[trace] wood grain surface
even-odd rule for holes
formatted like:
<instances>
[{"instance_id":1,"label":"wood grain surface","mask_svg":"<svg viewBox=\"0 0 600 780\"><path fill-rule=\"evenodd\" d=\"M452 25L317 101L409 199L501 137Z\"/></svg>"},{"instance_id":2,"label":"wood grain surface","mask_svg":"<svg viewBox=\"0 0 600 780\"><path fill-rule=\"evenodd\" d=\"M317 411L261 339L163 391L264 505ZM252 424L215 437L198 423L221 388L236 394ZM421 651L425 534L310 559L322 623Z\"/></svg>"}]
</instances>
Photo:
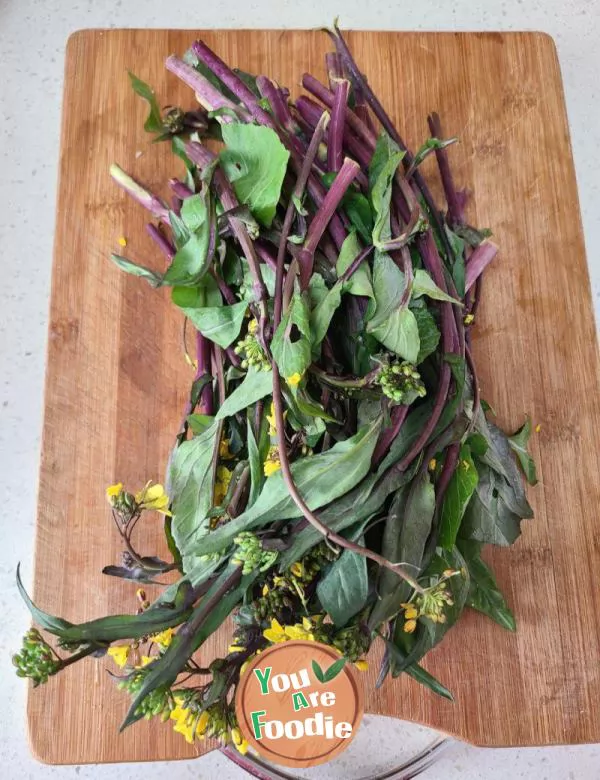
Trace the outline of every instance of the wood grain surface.
<instances>
[{"instance_id":1,"label":"wood grain surface","mask_svg":"<svg viewBox=\"0 0 600 780\"><path fill-rule=\"evenodd\" d=\"M507 633L479 614L469 613L428 658L425 666L455 692L455 704L443 701L406 678L390 682L374 693L375 663L365 680L366 710L422 722L483 746L600 742L600 615L599 459L597 438L600 422L596 337L560 73L552 39L537 33L436 34L355 32L348 35L357 60L410 145L417 146L427 135L426 114L438 110L447 134L461 137L450 153L457 182L473 190L468 214L475 225L491 226L502 251L487 275L474 339L483 393L505 426L518 428L527 412L542 429L532 440L541 483L529 493L536 516L513 548L490 550L488 556L518 620L518 634ZM329 39L317 31L87 31L74 34L68 43L36 550L34 596L40 607L74 621L136 609L135 585L102 576L103 565L118 562L120 547L104 497L104 485L120 480L133 487L162 478L191 377L181 350L182 321L170 305L168 295L118 271L106 259L125 235L130 257L159 267L162 261L144 231L145 214L110 181L107 167L114 160L160 191L178 166L164 145L151 145L142 128L146 107L129 89L127 68L154 86L163 103L193 105L193 95L162 67L167 54L180 53L200 34L229 64L270 75L295 90L303 71L324 75L323 58ZM129 703L105 671L111 662L86 660L29 695L28 716L32 748L37 757L52 764L188 758L215 746L211 743L189 746L167 724L140 722L119 736L118 727ZM162 531L158 516L139 529L142 552L153 553ZM227 631L204 647L206 661L227 645ZM424 170L431 178L435 169L429 160Z\"/></svg>"}]
</instances>

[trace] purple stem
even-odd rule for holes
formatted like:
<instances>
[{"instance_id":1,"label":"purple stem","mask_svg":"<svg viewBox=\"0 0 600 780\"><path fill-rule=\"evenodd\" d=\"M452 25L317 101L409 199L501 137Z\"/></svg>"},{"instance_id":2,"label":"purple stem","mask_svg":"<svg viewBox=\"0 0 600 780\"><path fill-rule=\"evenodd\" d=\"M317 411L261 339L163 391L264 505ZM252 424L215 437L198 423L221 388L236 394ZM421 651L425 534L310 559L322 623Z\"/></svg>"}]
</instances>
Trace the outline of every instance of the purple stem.
<instances>
[{"instance_id":1,"label":"purple stem","mask_svg":"<svg viewBox=\"0 0 600 780\"><path fill-rule=\"evenodd\" d=\"M135 179L125 172L116 164L110 165L110 174L114 181L141 205L150 211L155 217L165 224L169 225L168 208L164 202L148 190Z\"/></svg>"},{"instance_id":2,"label":"purple stem","mask_svg":"<svg viewBox=\"0 0 600 780\"><path fill-rule=\"evenodd\" d=\"M437 424L444 408L450 386L451 372L449 364L443 359L441 366L439 380L433 407L429 418L421 433L405 456L391 468L398 471L403 472L423 449ZM431 231L428 231L426 235L420 237L418 241L425 266L438 286L446 290L441 262ZM455 333L455 325L451 303L441 303L442 324L442 349L444 353L454 352L454 346L458 339Z\"/></svg>"},{"instance_id":3,"label":"purple stem","mask_svg":"<svg viewBox=\"0 0 600 780\"><path fill-rule=\"evenodd\" d=\"M372 151L355 135L351 131L347 125L344 128L343 142L349 153L364 167L368 166L372 157ZM300 96L296 102L296 109L309 128L314 128L324 111L323 107L305 96ZM368 180L365 174L361 170L361 186L368 189Z\"/></svg>"},{"instance_id":4,"label":"purple stem","mask_svg":"<svg viewBox=\"0 0 600 780\"><path fill-rule=\"evenodd\" d=\"M372 458L372 463L375 467L380 462L397 436L405 420L409 410L409 405L400 405L393 408L391 412L391 425L387 428L383 430L377 442Z\"/></svg>"},{"instance_id":5,"label":"purple stem","mask_svg":"<svg viewBox=\"0 0 600 780\"><path fill-rule=\"evenodd\" d=\"M254 282L254 290L257 300L261 302L263 308L268 296L261 273L260 266L253 244L243 223L233 216L229 216L228 221L233 232L242 249L253 276ZM221 169L217 167L213 175L213 180L225 211L229 211L240 206L227 179ZM196 142L187 143L185 149L187 156L202 168L213 163L216 158L214 154L201 144Z\"/></svg>"},{"instance_id":6,"label":"purple stem","mask_svg":"<svg viewBox=\"0 0 600 780\"><path fill-rule=\"evenodd\" d=\"M171 200L172 207L172 211L178 216L180 216L181 212L182 200L178 197L174 195Z\"/></svg>"},{"instance_id":7,"label":"purple stem","mask_svg":"<svg viewBox=\"0 0 600 780\"><path fill-rule=\"evenodd\" d=\"M295 137L298 129L295 123L286 100L284 99L280 90L276 84L267 77L263 75L259 75L256 80L256 84L262 96L268 100L273 110L277 122L293 136ZM305 149L304 147L301 152L304 153Z\"/></svg>"},{"instance_id":8,"label":"purple stem","mask_svg":"<svg viewBox=\"0 0 600 780\"><path fill-rule=\"evenodd\" d=\"M183 61L174 55L170 55L167 59L165 63L166 68L180 79L192 89L193 89L199 102L208 111L213 111L222 108L227 108L237 113L240 113L240 107L223 96L220 91L216 88L194 68ZM227 115L223 115L221 121L226 122L230 122L234 120Z\"/></svg>"},{"instance_id":9,"label":"purple stem","mask_svg":"<svg viewBox=\"0 0 600 780\"><path fill-rule=\"evenodd\" d=\"M348 95L349 94L350 84L347 80L341 80L335 84L334 100L328 132L328 167L329 171L339 171L343 162L343 142Z\"/></svg>"},{"instance_id":10,"label":"purple stem","mask_svg":"<svg viewBox=\"0 0 600 780\"><path fill-rule=\"evenodd\" d=\"M224 299L227 304L231 305L237 302L235 295L220 275L212 268L211 274L215 280Z\"/></svg>"},{"instance_id":11,"label":"purple stem","mask_svg":"<svg viewBox=\"0 0 600 780\"><path fill-rule=\"evenodd\" d=\"M169 185L171 189L177 197L183 200L193 195L195 193L188 186L179 180L175 178L171 178L169 181Z\"/></svg>"},{"instance_id":12,"label":"purple stem","mask_svg":"<svg viewBox=\"0 0 600 780\"><path fill-rule=\"evenodd\" d=\"M259 238L255 242L254 246L259 259L275 271L277 265L276 260L267 243L264 239Z\"/></svg>"},{"instance_id":13,"label":"purple stem","mask_svg":"<svg viewBox=\"0 0 600 780\"><path fill-rule=\"evenodd\" d=\"M260 106L257 98L254 94L246 85L239 76L234 73L225 62L202 41L198 40L192 46L194 53L238 98L247 108L257 122L268 127L275 129L272 117Z\"/></svg>"},{"instance_id":14,"label":"purple stem","mask_svg":"<svg viewBox=\"0 0 600 780\"><path fill-rule=\"evenodd\" d=\"M307 73L302 76L302 86L309 92L319 99L329 108L333 108L334 100L334 94L317 79L310 74ZM369 148L374 148L376 143L376 136L358 117L354 112L348 111L346 120L351 129L361 140L369 145Z\"/></svg>"},{"instance_id":15,"label":"purple stem","mask_svg":"<svg viewBox=\"0 0 600 780\"><path fill-rule=\"evenodd\" d=\"M365 259L370 255L374 248L372 244L361 251L339 278L339 281L344 282L348 281L358 269Z\"/></svg>"},{"instance_id":16,"label":"purple stem","mask_svg":"<svg viewBox=\"0 0 600 780\"><path fill-rule=\"evenodd\" d=\"M310 224L306 239L298 258L300 269L300 286L302 290L306 289L311 276L314 262L314 253L321 238L331 219L348 189L356 177L359 170L359 164L346 157L332 185Z\"/></svg>"},{"instance_id":17,"label":"purple stem","mask_svg":"<svg viewBox=\"0 0 600 780\"><path fill-rule=\"evenodd\" d=\"M498 252L498 246L490 241L484 241L476 247L466 262L465 275L465 292L469 291L488 265L492 262Z\"/></svg>"},{"instance_id":18,"label":"purple stem","mask_svg":"<svg viewBox=\"0 0 600 780\"><path fill-rule=\"evenodd\" d=\"M146 226L146 231L159 247L168 260L171 262L176 253L176 248L160 231L154 224L148 223Z\"/></svg>"},{"instance_id":19,"label":"purple stem","mask_svg":"<svg viewBox=\"0 0 600 780\"><path fill-rule=\"evenodd\" d=\"M325 56L326 67L328 75L330 89L333 93L336 83L344 77L342 63L341 59L337 53L338 52L328 52Z\"/></svg>"},{"instance_id":20,"label":"purple stem","mask_svg":"<svg viewBox=\"0 0 600 780\"><path fill-rule=\"evenodd\" d=\"M464 223L464 215L463 210L464 204L463 200L459 197L455 186L451 169L449 163L446 148L434 150L448 207L448 217L451 228ZM441 139L443 136L439 115L435 112L428 116L428 124L433 138Z\"/></svg>"}]
</instances>

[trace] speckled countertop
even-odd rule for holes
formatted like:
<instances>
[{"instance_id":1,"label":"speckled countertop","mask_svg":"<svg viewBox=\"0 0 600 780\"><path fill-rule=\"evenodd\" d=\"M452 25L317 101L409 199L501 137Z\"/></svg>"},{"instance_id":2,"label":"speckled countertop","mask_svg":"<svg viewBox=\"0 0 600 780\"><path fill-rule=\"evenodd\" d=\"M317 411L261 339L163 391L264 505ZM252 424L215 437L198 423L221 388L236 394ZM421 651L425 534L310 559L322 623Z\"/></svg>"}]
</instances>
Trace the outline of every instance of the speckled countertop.
<instances>
[{"instance_id":1,"label":"speckled countertop","mask_svg":"<svg viewBox=\"0 0 600 780\"><path fill-rule=\"evenodd\" d=\"M23 560L27 577L31 572L47 322L55 202L64 50L67 36L76 29L88 27L318 27L341 13L344 27L380 29L479 30L537 29L550 33L556 40L564 79L584 225L589 266L597 312L600 293L600 212L597 207L600 190L600 97L598 79L600 68L600 10L597 0L425 0L414 2L387 0L369 4L361 0L310 0L302 2L255 0L231 0L227 3L203 3L192 0L114 0L0 0L0 157L2 161L0 180L0 366L0 500L3 543L0 548L0 609L2 613L0 643L0 765L5 778L29 778L163 778L166 764L65 767L49 767L37 763L28 755L24 719L25 685L10 672L10 658L27 624L27 616L14 587L15 563ZM600 746L535 749L482 750L456 744L448 749L440 761L421 776L426 779L499 780L525 778L536 780L595 780L600 777ZM198 761L171 763L168 774L207 779L248 777L217 754ZM368 749L378 755L390 742L382 725Z\"/></svg>"}]
</instances>

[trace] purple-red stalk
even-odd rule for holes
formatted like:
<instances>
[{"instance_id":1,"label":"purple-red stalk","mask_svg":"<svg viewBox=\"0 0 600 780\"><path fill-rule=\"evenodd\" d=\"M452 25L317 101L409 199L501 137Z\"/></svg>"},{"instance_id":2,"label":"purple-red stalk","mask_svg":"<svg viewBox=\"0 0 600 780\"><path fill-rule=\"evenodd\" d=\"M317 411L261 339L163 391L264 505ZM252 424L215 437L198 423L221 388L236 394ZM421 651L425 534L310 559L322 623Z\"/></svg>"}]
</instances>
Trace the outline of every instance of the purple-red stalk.
<instances>
[{"instance_id":1,"label":"purple-red stalk","mask_svg":"<svg viewBox=\"0 0 600 780\"><path fill-rule=\"evenodd\" d=\"M459 197L455 186L451 169L449 163L446 148L434 150L448 207L448 218L451 228L464 223L464 200ZM443 137L441 122L438 114L434 112L428 116L428 123L432 137L440 139Z\"/></svg>"},{"instance_id":2,"label":"purple-red stalk","mask_svg":"<svg viewBox=\"0 0 600 780\"><path fill-rule=\"evenodd\" d=\"M321 238L331 219L357 174L360 166L353 160L346 158L343 163L321 206L316 213L309 226L307 236L298 258L300 270L300 284L301 290L305 290L312 274L314 262L314 254Z\"/></svg>"},{"instance_id":3,"label":"purple-red stalk","mask_svg":"<svg viewBox=\"0 0 600 780\"><path fill-rule=\"evenodd\" d=\"M165 63L166 68L180 79L192 89L201 105L208 111L214 111L222 108L226 108L238 114L241 110L243 115L245 112L237 105L223 96L220 91L216 88L203 76L194 68L183 61L174 55L170 55L167 59ZM227 115L223 115L221 121L226 122L230 122L234 120Z\"/></svg>"},{"instance_id":4,"label":"purple-red stalk","mask_svg":"<svg viewBox=\"0 0 600 780\"><path fill-rule=\"evenodd\" d=\"M182 200L184 200L194 194L194 191L185 184L179 180L175 178L171 178L169 181L169 186L176 196Z\"/></svg>"},{"instance_id":5,"label":"purple-red stalk","mask_svg":"<svg viewBox=\"0 0 600 780\"><path fill-rule=\"evenodd\" d=\"M476 247L466 262L465 271L465 291L468 292L486 268L493 260L498 252L498 246L492 242L486 240Z\"/></svg>"},{"instance_id":6,"label":"purple-red stalk","mask_svg":"<svg viewBox=\"0 0 600 780\"><path fill-rule=\"evenodd\" d=\"M155 242L167 258L169 262L172 260L176 253L176 248L160 231L154 224L148 223L146 226L146 231Z\"/></svg>"},{"instance_id":7,"label":"purple-red stalk","mask_svg":"<svg viewBox=\"0 0 600 780\"><path fill-rule=\"evenodd\" d=\"M331 116L331 120L328 130L328 146L327 150L328 156L328 170L336 172L340 170L343 162L343 143L345 124L345 118L347 111L347 103L350 87L350 83L346 80L340 80L335 85L334 99Z\"/></svg>"},{"instance_id":8,"label":"purple-red stalk","mask_svg":"<svg viewBox=\"0 0 600 780\"><path fill-rule=\"evenodd\" d=\"M409 410L409 405L402 405L393 407L390 417L391 424L381 432L372 456L372 465L376 467L386 454L390 446L397 436L405 420Z\"/></svg>"}]
</instances>

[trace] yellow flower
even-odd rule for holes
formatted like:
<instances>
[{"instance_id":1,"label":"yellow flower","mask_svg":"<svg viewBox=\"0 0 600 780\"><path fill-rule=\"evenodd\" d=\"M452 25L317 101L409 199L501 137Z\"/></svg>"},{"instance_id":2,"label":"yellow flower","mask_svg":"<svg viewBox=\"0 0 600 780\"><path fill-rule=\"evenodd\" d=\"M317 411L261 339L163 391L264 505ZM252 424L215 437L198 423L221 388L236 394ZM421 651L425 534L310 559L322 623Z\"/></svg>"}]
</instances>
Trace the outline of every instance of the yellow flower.
<instances>
[{"instance_id":1,"label":"yellow flower","mask_svg":"<svg viewBox=\"0 0 600 780\"><path fill-rule=\"evenodd\" d=\"M403 629L405 633L413 633L415 630L417 625L417 621L415 619L412 619L405 622Z\"/></svg>"},{"instance_id":2,"label":"yellow flower","mask_svg":"<svg viewBox=\"0 0 600 780\"><path fill-rule=\"evenodd\" d=\"M216 477L214 495L214 502L216 506L220 506L226 496L229 485L230 484L233 472L224 466L218 466L216 472Z\"/></svg>"},{"instance_id":3,"label":"yellow flower","mask_svg":"<svg viewBox=\"0 0 600 780\"><path fill-rule=\"evenodd\" d=\"M136 669L145 667L146 666L155 660L153 657L142 655L141 658L140 663L135 666Z\"/></svg>"},{"instance_id":4,"label":"yellow flower","mask_svg":"<svg viewBox=\"0 0 600 780\"><path fill-rule=\"evenodd\" d=\"M435 458L432 458L429 462L428 467L429 471L433 472L434 471L435 471L437 464L437 462Z\"/></svg>"},{"instance_id":5,"label":"yellow flower","mask_svg":"<svg viewBox=\"0 0 600 780\"><path fill-rule=\"evenodd\" d=\"M537 424L535 427L535 432L538 433L540 432L542 427L541 424Z\"/></svg>"},{"instance_id":6,"label":"yellow flower","mask_svg":"<svg viewBox=\"0 0 600 780\"><path fill-rule=\"evenodd\" d=\"M150 480L143 489L135 495L135 501L141 509L148 510L155 510L165 515L171 515L167 508L169 504L170 500L161 484L153 484Z\"/></svg>"},{"instance_id":7,"label":"yellow flower","mask_svg":"<svg viewBox=\"0 0 600 780\"><path fill-rule=\"evenodd\" d=\"M290 570L294 576L300 579L303 577L304 571L304 567L302 562L295 562L290 566Z\"/></svg>"},{"instance_id":8,"label":"yellow flower","mask_svg":"<svg viewBox=\"0 0 600 780\"><path fill-rule=\"evenodd\" d=\"M238 751L243 755L245 755L249 747L247 742L244 738L239 727L235 727L231 729L231 736L233 743Z\"/></svg>"},{"instance_id":9,"label":"yellow flower","mask_svg":"<svg viewBox=\"0 0 600 780\"><path fill-rule=\"evenodd\" d=\"M269 449L268 454L263 467L264 475L268 478L281 469L278 447L272 445Z\"/></svg>"},{"instance_id":10,"label":"yellow flower","mask_svg":"<svg viewBox=\"0 0 600 780\"><path fill-rule=\"evenodd\" d=\"M246 648L242 645L238 645L237 643L234 643L230 645L229 644L228 651L229 654L234 653L241 652L245 651Z\"/></svg>"},{"instance_id":11,"label":"yellow flower","mask_svg":"<svg viewBox=\"0 0 600 780\"><path fill-rule=\"evenodd\" d=\"M112 657L115 663L121 668L125 667L127 664L129 655L131 648L128 644L124 646L112 646L108 648L107 654Z\"/></svg>"},{"instance_id":12,"label":"yellow flower","mask_svg":"<svg viewBox=\"0 0 600 780\"><path fill-rule=\"evenodd\" d=\"M274 403L271 401L269 413L265 416L269 424L269 436L273 437L277 435L277 429L275 413L274 407ZM284 413L284 421L287 416L287 409Z\"/></svg>"},{"instance_id":13,"label":"yellow flower","mask_svg":"<svg viewBox=\"0 0 600 780\"><path fill-rule=\"evenodd\" d=\"M270 590L268 584L265 583L263 586L262 591L262 595L263 597L267 596Z\"/></svg>"},{"instance_id":14,"label":"yellow flower","mask_svg":"<svg viewBox=\"0 0 600 780\"><path fill-rule=\"evenodd\" d=\"M174 731L183 735L185 739L189 744L193 744L194 740L194 729L192 720L185 719L181 718L183 719L178 720L174 727Z\"/></svg>"},{"instance_id":15,"label":"yellow flower","mask_svg":"<svg viewBox=\"0 0 600 780\"><path fill-rule=\"evenodd\" d=\"M276 643L287 641L288 638L283 628L279 622L274 618L271 621L271 627L263 632L263 636L270 642L275 644Z\"/></svg>"},{"instance_id":16,"label":"yellow flower","mask_svg":"<svg viewBox=\"0 0 600 780\"><path fill-rule=\"evenodd\" d=\"M300 382L302 378L301 374L297 372L286 378L286 380L287 384L291 387L297 387Z\"/></svg>"},{"instance_id":17,"label":"yellow flower","mask_svg":"<svg viewBox=\"0 0 600 780\"><path fill-rule=\"evenodd\" d=\"M117 243L122 247L126 247L127 245L127 239L124 237L122 236L118 238Z\"/></svg>"},{"instance_id":18,"label":"yellow flower","mask_svg":"<svg viewBox=\"0 0 600 780\"><path fill-rule=\"evenodd\" d=\"M367 671L369 667L368 661L364 659L359 659L354 664L356 668L360 671Z\"/></svg>"},{"instance_id":19,"label":"yellow flower","mask_svg":"<svg viewBox=\"0 0 600 780\"><path fill-rule=\"evenodd\" d=\"M475 316L472 314L467 314L464 318L464 324L466 325L470 325L474 322Z\"/></svg>"},{"instance_id":20,"label":"yellow flower","mask_svg":"<svg viewBox=\"0 0 600 780\"><path fill-rule=\"evenodd\" d=\"M221 439L219 446L219 457L225 460L232 460L235 456L229 449L230 440L226 439Z\"/></svg>"},{"instance_id":21,"label":"yellow flower","mask_svg":"<svg viewBox=\"0 0 600 780\"><path fill-rule=\"evenodd\" d=\"M259 323L258 323L256 319L252 318L249 323L247 329L249 334L254 334L257 332Z\"/></svg>"},{"instance_id":22,"label":"yellow flower","mask_svg":"<svg viewBox=\"0 0 600 780\"><path fill-rule=\"evenodd\" d=\"M244 662L240 668L240 677L242 676L250 664L254 659L255 657L260 651L257 651L257 653L251 656Z\"/></svg>"},{"instance_id":23,"label":"yellow flower","mask_svg":"<svg viewBox=\"0 0 600 780\"><path fill-rule=\"evenodd\" d=\"M405 616L406 620L410 620L415 619L418 617L418 613L417 609L413 606L409 606L405 611Z\"/></svg>"},{"instance_id":24,"label":"yellow flower","mask_svg":"<svg viewBox=\"0 0 600 780\"><path fill-rule=\"evenodd\" d=\"M111 485L106 488L106 495L108 502L112 505L114 505L116 501L123 491L123 483L120 482L115 484Z\"/></svg>"},{"instance_id":25,"label":"yellow flower","mask_svg":"<svg viewBox=\"0 0 600 780\"><path fill-rule=\"evenodd\" d=\"M197 722L196 727L196 734L202 738L206 732L209 725L210 719L209 713L205 709L200 715Z\"/></svg>"},{"instance_id":26,"label":"yellow flower","mask_svg":"<svg viewBox=\"0 0 600 780\"><path fill-rule=\"evenodd\" d=\"M161 632L150 637L151 640L159 645L164 648L168 647L171 643L175 634L174 628L167 628Z\"/></svg>"}]
</instances>

